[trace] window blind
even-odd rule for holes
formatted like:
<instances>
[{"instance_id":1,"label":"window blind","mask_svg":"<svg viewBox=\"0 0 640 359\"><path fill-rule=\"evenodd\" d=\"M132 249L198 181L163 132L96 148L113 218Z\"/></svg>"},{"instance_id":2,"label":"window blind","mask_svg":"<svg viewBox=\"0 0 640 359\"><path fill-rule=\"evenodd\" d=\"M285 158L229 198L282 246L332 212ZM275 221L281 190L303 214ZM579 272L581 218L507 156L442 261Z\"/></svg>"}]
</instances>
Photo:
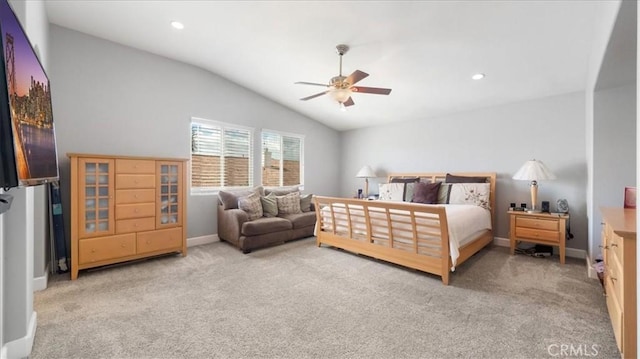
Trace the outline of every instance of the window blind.
<instances>
[{"instance_id":1,"label":"window blind","mask_svg":"<svg viewBox=\"0 0 640 359\"><path fill-rule=\"evenodd\" d=\"M209 193L224 188L237 188L253 186L252 162L251 158L252 150L252 130L223 123L211 122L204 120L192 120L191 125L191 187L192 193Z\"/></svg>"},{"instance_id":2,"label":"window blind","mask_svg":"<svg viewBox=\"0 0 640 359\"><path fill-rule=\"evenodd\" d=\"M274 131L264 130L262 134L262 181L265 186L278 186L303 185L303 149L304 141L302 135L284 134Z\"/></svg>"}]
</instances>

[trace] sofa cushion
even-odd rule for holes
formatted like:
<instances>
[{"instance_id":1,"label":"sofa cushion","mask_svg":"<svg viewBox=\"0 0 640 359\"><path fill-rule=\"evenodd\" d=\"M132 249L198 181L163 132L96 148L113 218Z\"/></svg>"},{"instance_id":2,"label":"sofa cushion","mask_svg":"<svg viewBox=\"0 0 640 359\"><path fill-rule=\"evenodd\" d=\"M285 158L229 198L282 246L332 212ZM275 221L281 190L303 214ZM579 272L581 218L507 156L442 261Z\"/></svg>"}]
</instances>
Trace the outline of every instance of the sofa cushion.
<instances>
[{"instance_id":1,"label":"sofa cushion","mask_svg":"<svg viewBox=\"0 0 640 359\"><path fill-rule=\"evenodd\" d=\"M243 223L241 233L245 236L252 236L281 231L291 230L293 227L292 222L286 219L277 217L272 217L270 218L264 217Z\"/></svg>"},{"instance_id":2,"label":"sofa cushion","mask_svg":"<svg viewBox=\"0 0 640 359\"><path fill-rule=\"evenodd\" d=\"M264 190L262 186L258 186L250 189L236 190L227 190L229 191L221 190L218 192L218 196L223 206L223 209L234 209L238 208L238 197L245 197L253 193L257 193L260 195L264 195Z\"/></svg>"},{"instance_id":3,"label":"sofa cushion","mask_svg":"<svg viewBox=\"0 0 640 359\"><path fill-rule=\"evenodd\" d=\"M284 187L265 187L264 190L264 194L268 196L271 192L272 193L278 196L282 196L291 193L295 192L299 192L299 187L297 186L286 186Z\"/></svg>"},{"instance_id":4,"label":"sofa cushion","mask_svg":"<svg viewBox=\"0 0 640 359\"><path fill-rule=\"evenodd\" d=\"M281 215L282 218L289 220L292 224L294 229L296 229L310 226L314 226L316 222L316 216L315 212L304 212L302 213Z\"/></svg>"},{"instance_id":5,"label":"sofa cushion","mask_svg":"<svg viewBox=\"0 0 640 359\"><path fill-rule=\"evenodd\" d=\"M238 200L238 208L246 212L248 216L249 221L257 219L263 217L263 209L261 201L261 197L258 193L254 192L247 196L239 197Z\"/></svg>"}]
</instances>

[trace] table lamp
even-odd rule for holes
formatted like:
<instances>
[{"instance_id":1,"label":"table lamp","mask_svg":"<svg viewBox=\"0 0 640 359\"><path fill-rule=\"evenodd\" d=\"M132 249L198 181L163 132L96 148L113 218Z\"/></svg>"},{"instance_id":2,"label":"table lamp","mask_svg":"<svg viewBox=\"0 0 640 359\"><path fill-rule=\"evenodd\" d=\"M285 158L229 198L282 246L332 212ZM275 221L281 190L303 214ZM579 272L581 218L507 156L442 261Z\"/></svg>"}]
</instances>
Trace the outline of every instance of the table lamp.
<instances>
[{"instance_id":1,"label":"table lamp","mask_svg":"<svg viewBox=\"0 0 640 359\"><path fill-rule=\"evenodd\" d=\"M365 184L364 199L368 198L368 178L373 178L377 177L375 173L371 167L367 165L363 167L362 167L356 175L357 178L365 178Z\"/></svg>"},{"instance_id":2,"label":"table lamp","mask_svg":"<svg viewBox=\"0 0 640 359\"><path fill-rule=\"evenodd\" d=\"M533 159L526 162L517 172L512 178L518 180L524 180L531 181L530 185L531 189L531 210L527 211L530 213L536 213L541 211L536 209L537 195L538 186L537 185L537 181L542 180L552 180L556 178L554 174L546 167L542 161Z\"/></svg>"}]
</instances>

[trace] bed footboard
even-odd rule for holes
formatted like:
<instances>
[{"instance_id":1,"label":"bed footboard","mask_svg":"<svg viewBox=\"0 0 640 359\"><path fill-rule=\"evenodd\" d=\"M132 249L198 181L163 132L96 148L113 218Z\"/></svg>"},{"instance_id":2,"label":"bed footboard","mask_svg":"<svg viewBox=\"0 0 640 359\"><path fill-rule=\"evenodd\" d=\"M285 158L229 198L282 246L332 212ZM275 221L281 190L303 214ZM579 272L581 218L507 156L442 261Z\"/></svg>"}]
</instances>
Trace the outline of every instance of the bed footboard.
<instances>
[{"instance_id":1,"label":"bed footboard","mask_svg":"<svg viewBox=\"0 0 640 359\"><path fill-rule=\"evenodd\" d=\"M316 238L318 246L324 244L340 248L352 252L365 255L440 276L446 286L449 281L450 256L447 219L444 207L400 202L388 202L330 197L315 196L316 214Z\"/></svg>"}]
</instances>

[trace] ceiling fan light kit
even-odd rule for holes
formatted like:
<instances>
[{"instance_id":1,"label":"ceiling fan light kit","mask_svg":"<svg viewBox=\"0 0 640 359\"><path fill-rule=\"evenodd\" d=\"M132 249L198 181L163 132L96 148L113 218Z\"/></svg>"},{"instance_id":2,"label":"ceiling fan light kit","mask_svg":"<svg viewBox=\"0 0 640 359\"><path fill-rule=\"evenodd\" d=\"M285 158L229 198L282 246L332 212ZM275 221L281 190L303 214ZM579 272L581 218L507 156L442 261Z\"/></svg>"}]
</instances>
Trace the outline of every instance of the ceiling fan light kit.
<instances>
[{"instance_id":1,"label":"ceiling fan light kit","mask_svg":"<svg viewBox=\"0 0 640 359\"><path fill-rule=\"evenodd\" d=\"M356 83L369 76L368 74L360 70L356 70L350 75L346 77L342 75L342 57L349 49L348 45L340 44L335 47L340 58L339 67L339 75L331 78L329 84L325 84L309 82L297 82L294 84L299 84L319 86L323 86L328 88L328 90L306 97L300 99L306 101L323 95L328 94L336 101L340 104L341 109L344 111L347 107L355 104L352 98L352 94L357 92L373 94L388 95L392 89L383 88L365 87L354 86Z\"/></svg>"}]
</instances>

